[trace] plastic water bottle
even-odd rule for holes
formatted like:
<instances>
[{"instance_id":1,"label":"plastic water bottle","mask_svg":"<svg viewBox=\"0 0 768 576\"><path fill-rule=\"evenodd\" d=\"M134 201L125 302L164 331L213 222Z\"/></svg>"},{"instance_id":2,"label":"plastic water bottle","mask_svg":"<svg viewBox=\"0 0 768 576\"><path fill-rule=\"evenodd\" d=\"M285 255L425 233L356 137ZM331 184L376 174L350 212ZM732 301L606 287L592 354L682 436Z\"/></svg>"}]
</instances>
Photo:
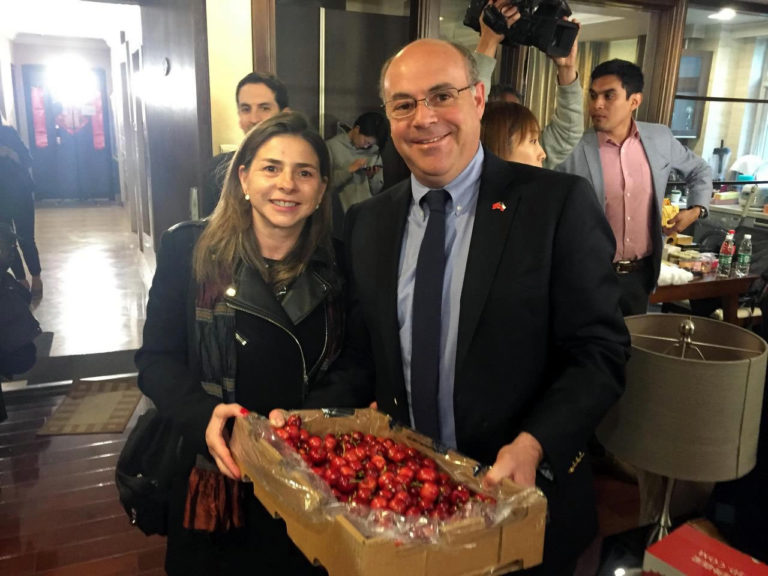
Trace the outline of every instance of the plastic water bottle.
<instances>
[{"instance_id":1,"label":"plastic water bottle","mask_svg":"<svg viewBox=\"0 0 768 576\"><path fill-rule=\"evenodd\" d=\"M751 262L752 249L751 234L745 234L739 247L737 258L735 273L737 277L748 276Z\"/></svg>"},{"instance_id":2,"label":"plastic water bottle","mask_svg":"<svg viewBox=\"0 0 768 576\"><path fill-rule=\"evenodd\" d=\"M735 250L735 244L734 240L735 230L729 230L721 246L718 258L718 262L717 277L729 277L730 275L733 257Z\"/></svg>"}]
</instances>

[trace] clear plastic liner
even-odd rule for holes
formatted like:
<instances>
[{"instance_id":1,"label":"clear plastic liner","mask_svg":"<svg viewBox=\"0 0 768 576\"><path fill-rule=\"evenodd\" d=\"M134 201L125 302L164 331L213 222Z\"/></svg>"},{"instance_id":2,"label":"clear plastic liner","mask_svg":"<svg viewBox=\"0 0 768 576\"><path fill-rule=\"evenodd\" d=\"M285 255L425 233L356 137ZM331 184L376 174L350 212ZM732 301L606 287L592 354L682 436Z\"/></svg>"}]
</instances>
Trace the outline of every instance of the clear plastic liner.
<instances>
[{"instance_id":1,"label":"clear plastic liner","mask_svg":"<svg viewBox=\"0 0 768 576\"><path fill-rule=\"evenodd\" d=\"M536 488L522 488L506 480L492 488L484 488L481 481L486 469L474 461L452 450L448 450L411 429L394 423L389 417L375 410L361 409L357 410L308 410L295 412L302 417L302 426L314 435L341 434L356 431L393 440L406 446L414 448L437 463L439 469L449 474L454 481L464 484L473 491L494 498L495 502L471 499L450 518L443 520L426 516L402 515L387 509L372 509L368 506L352 502L344 503L337 500L327 482L316 474L293 447L276 435L268 420L253 413L246 417L237 419L231 445L233 455L248 479L259 484L275 500L294 514L301 512L302 521L309 525L326 522L342 514L367 538L388 537L403 544L413 542L450 543L451 536L496 525L527 513L528 505L541 500L544 495Z\"/></svg>"}]
</instances>

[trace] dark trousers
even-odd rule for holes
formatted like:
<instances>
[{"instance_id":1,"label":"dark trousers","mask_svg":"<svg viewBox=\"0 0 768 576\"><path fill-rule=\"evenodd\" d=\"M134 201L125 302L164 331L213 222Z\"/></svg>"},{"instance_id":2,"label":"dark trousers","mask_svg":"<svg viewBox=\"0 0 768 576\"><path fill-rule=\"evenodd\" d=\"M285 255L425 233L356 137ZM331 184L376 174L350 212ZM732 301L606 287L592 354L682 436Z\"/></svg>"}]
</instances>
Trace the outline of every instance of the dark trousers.
<instances>
[{"instance_id":1,"label":"dark trousers","mask_svg":"<svg viewBox=\"0 0 768 576\"><path fill-rule=\"evenodd\" d=\"M34 200L32 188L22 190L16 190L4 198L2 214L0 216L0 221L12 224L18 237L18 245L24 257L28 270L33 277L41 274L41 267L38 250L35 241L35 213ZM23 280L26 276L18 250L11 264L11 269L16 279Z\"/></svg>"},{"instance_id":2,"label":"dark trousers","mask_svg":"<svg viewBox=\"0 0 768 576\"><path fill-rule=\"evenodd\" d=\"M619 304L623 316L628 316L641 314L645 314L648 308L650 292L649 287L656 285L653 276L653 268L652 257L648 257L638 261L637 269L624 273L617 272L617 276L620 290L620 297Z\"/></svg>"}]
</instances>

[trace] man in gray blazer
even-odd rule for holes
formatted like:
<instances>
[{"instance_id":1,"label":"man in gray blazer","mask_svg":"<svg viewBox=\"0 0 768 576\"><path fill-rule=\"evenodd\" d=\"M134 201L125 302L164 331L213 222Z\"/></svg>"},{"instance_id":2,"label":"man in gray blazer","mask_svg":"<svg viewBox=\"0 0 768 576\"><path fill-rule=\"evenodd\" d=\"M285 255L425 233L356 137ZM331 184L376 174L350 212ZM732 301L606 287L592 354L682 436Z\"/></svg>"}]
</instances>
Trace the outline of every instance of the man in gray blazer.
<instances>
[{"instance_id":1,"label":"man in gray blazer","mask_svg":"<svg viewBox=\"0 0 768 576\"><path fill-rule=\"evenodd\" d=\"M663 125L635 121L632 114L642 102L643 76L641 69L631 62L616 59L599 64L591 74L589 97L589 112L593 125L557 170L586 177L592 184L616 239L614 266L621 290L620 306L624 315L646 313L650 293L654 290L659 273L664 235L682 231L697 219L706 217L712 192L712 173L707 163L675 139L669 128ZM669 174L673 169L682 174L689 189L687 207L665 225L661 223L661 208Z\"/></svg>"}]
</instances>

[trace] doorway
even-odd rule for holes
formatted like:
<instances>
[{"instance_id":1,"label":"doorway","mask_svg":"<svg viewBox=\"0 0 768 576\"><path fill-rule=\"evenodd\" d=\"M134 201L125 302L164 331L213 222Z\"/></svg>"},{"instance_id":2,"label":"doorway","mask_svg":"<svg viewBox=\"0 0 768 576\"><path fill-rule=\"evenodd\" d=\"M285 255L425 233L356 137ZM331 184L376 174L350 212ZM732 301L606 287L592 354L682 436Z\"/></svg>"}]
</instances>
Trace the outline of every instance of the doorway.
<instances>
[{"instance_id":1,"label":"doorway","mask_svg":"<svg viewBox=\"0 0 768 576\"><path fill-rule=\"evenodd\" d=\"M114 200L116 186L113 178L112 153L109 112L106 90L105 69L89 67L72 62L58 67L35 64L22 65L24 100L26 105L30 152L33 159L33 174L36 184L36 199L75 199L83 201L93 199Z\"/></svg>"}]
</instances>

